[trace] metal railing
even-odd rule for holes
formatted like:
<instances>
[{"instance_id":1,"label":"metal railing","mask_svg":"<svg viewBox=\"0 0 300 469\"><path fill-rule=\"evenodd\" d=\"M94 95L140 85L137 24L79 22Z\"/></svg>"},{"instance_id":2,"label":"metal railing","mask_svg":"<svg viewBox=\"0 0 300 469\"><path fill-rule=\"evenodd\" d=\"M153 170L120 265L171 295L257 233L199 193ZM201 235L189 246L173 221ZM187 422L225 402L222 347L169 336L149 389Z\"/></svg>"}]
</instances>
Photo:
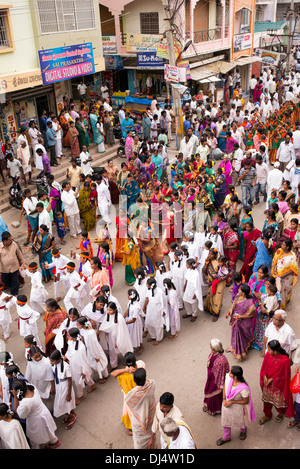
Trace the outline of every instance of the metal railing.
<instances>
[{"instance_id":1,"label":"metal railing","mask_svg":"<svg viewBox=\"0 0 300 469\"><path fill-rule=\"evenodd\" d=\"M205 42L218 40L222 39L222 28L221 26L213 29L204 30L200 31L194 31L194 34L193 41L195 44ZM224 34L224 38L227 38L229 33L229 27L225 26Z\"/></svg>"}]
</instances>

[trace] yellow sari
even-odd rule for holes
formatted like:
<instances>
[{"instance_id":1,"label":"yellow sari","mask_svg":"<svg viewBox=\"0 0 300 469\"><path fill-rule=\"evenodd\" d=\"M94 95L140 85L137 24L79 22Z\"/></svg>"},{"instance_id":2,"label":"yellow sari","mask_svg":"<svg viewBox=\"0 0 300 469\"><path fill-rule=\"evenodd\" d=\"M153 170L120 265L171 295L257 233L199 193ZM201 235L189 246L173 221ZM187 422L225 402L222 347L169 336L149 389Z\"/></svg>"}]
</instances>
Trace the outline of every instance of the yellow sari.
<instances>
[{"instance_id":1,"label":"yellow sari","mask_svg":"<svg viewBox=\"0 0 300 469\"><path fill-rule=\"evenodd\" d=\"M131 422L129 414L129 410L125 402L125 397L128 393L129 391L133 389L136 385L133 378L133 377L134 376L127 372L123 373L117 377L118 381L123 393L124 397L123 411L122 418L122 422L124 425L126 429L132 429Z\"/></svg>"},{"instance_id":2,"label":"yellow sari","mask_svg":"<svg viewBox=\"0 0 300 469\"><path fill-rule=\"evenodd\" d=\"M271 275L276 278L276 285L281 296L282 300L281 308L285 309L287 304L290 300L292 293L292 289L297 284L298 278L298 267L297 258L294 252L290 251L291 252L285 253L282 249L278 249L275 254L273 260L271 272Z\"/></svg>"}]
</instances>

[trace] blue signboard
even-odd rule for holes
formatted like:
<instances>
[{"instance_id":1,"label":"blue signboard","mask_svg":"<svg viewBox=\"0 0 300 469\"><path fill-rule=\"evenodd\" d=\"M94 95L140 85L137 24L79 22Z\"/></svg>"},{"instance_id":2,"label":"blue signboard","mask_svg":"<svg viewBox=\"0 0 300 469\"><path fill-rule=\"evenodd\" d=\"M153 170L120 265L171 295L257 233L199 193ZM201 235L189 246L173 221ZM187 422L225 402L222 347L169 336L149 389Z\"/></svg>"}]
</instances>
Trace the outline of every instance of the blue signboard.
<instances>
[{"instance_id":1,"label":"blue signboard","mask_svg":"<svg viewBox=\"0 0 300 469\"><path fill-rule=\"evenodd\" d=\"M108 70L122 70L124 69L123 64L122 57L119 55L104 55L105 61L105 69Z\"/></svg>"},{"instance_id":2,"label":"blue signboard","mask_svg":"<svg viewBox=\"0 0 300 469\"><path fill-rule=\"evenodd\" d=\"M146 51L148 52L138 52L137 55L137 68L143 68L154 69L152 68L159 69L164 69L165 60L163 58L157 57L156 52L152 52Z\"/></svg>"},{"instance_id":3,"label":"blue signboard","mask_svg":"<svg viewBox=\"0 0 300 469\"><path fill-rule=\"evenodd\" d=\"M43 84L45 85L60 81L68 80L77 77L90 74L95 73L93 50L92 43L86 43L84 44L74 45L38 51Z\"/></svg>"}]
</instances>

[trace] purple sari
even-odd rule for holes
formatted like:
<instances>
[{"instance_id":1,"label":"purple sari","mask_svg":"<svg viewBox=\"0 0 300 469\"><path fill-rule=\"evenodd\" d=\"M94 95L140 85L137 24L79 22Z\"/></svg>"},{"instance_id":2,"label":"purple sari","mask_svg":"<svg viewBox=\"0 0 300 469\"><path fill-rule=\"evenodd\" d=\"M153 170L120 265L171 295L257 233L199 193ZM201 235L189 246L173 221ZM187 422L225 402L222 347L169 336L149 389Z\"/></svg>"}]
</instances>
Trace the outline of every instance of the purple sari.
<instances>
[{"instance_id":1,"label":"purple sari","mask_svg":"<svg viewBox=\"0 0 300 469\"><path fill-rule=\"evenodd\" d=\"M232 165L230 161L227 161L225 164L225 161L221 161L220 165L218 166L223 169L224 169L223 174L225 176L226 194L226 195L230 193L229 188L230 185L232 185L232 180L233 182L232 175Z\"/></svg>"},{"instance_id":2,"label":"purple sari","mask_svg":"<svg viewBox=\"0 0 300 469\"><path fill-rule=\"evenodd\" d=\"M237 359L241 359L246 357L247 350L249 349L254 339L253 336L253 317L247 317L246 315L250 308L255 308L254 303L252 298L243 300L245 301L238 302L239 296L237 296L235 301L233 304L233 313L231 317L230 324L232 328L231 331L231 351ZM237 319L237 316L243 316L243 319Z\"/></svg>"},{"instance_id":3,"label":"purple sari","mask_svg":"<svg viewBox=\"0 0 300 469\"><path fill-rule=\"evenodd\" d=\"M221 414L223 395L223 388L226 374L229 372L230 368L227 358L225 357L223 353L219 353L215 354L212 351L208 358L207 367L207 380L205 385L204 394L204 410L211 415Z\"/></svg>"}]
</instances>

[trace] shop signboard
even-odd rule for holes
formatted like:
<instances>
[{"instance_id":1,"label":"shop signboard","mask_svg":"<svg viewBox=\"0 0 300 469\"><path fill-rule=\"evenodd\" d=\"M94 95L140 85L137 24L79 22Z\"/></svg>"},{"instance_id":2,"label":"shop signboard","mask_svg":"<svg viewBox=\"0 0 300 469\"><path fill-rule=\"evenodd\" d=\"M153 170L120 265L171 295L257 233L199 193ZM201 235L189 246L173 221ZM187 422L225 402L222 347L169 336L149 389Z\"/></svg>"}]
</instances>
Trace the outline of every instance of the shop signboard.
<instances>
[{"instance_id":1,"label":"shop signboard","mask_svg":"<svg viewBox=\"0 0 300 469\"><path fill-rule=\"evenodd\" d=\"M127 34L126 50L129 52L140 52L147 51L152 52L157 50L161 37L161 35L155 35L135 34Z\"/></svg>"},{"instance_id":2,"label":"shop signboard","mask_svg":"<svg viewBox=\"0 0 300 469\"><path fill-rule=\"evenodd\" d=\"M167 40L163 37L162 37L158 45L157 49L156 54L158 57L163 58L168 60L169 58L168 49L168 45ZM175 41L174 44L175 58L179 57L181 50L181 44L177 41Z\"/></svg>"},{"instance_id":3,"label":"shop signboard","mask_svg":"<svg viewBox=\"0 0 300 469\"><path fill-rule=\"evenodd\" d=\"M245 33L247 34L243 34L235 35L233 41L233 52L237 52L243 50L252 48L252 33Z\"/></svg>"},{"instance_id":4,"label":"shop signboard","mask_svg":"<svg viewBox=\"0 0 300 469\"><path fill-rule=\"evenodd\" d=\"M138 52L137 55L137 68L142 69L142 68L153 69L164 69L164 64L165 62L163 58L157 57L156 53L154 51L152 52Z\"/></svg>"},{"instance_id":5,"label":"shop signboard","mask_svg":"<svg viewBox=\"0 0 300 469\"><path fill-rule=\"evenodd\" d=\"M74 45L38 51L43 84L46 85L60 81L67 80L81 76L95 73L95 69L92 43Z\"/></svg>"},{"instance_id":6,"label":"shop signboard","mask_svg":"<svg viewBox=\"0 0 300 469\"><path fill-rule=\"evenodd\" d=\"M114 35L110 36L102 36L102 45L103 55L108 54L117 54L117 43L116 36Z\"/></svg>"}]
</instances>

